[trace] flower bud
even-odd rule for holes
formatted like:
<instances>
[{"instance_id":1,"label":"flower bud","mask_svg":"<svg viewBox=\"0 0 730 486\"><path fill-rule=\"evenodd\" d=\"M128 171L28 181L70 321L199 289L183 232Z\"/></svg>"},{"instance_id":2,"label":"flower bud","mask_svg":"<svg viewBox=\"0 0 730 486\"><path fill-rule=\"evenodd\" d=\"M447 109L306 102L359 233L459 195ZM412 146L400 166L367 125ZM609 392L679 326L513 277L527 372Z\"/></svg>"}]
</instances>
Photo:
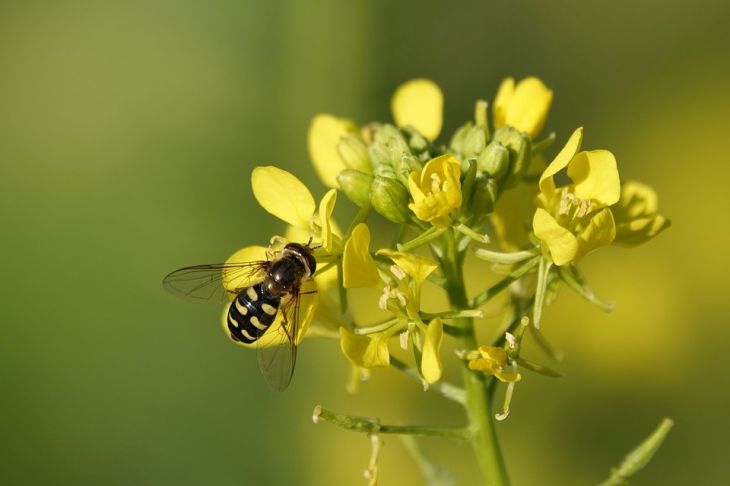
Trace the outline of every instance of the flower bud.
<instances>
[{"instance_id":1,"label":"flower bud","mask_svg":"<svg viewBox=\"0 0 730 486\"><path fill-rule=\"evenodd\" d=\"M411 155L411 152L401 132L395 127L391 125L382 125L377 128L373 137L373 142L369 149L369 153L374 165L387 165L393 167L404 156Z\"/></svg>"},{"instance_id":2,"label":"flower bud","mask_svg":"<svg viewBox=\"0 0 730 486\"><path fill-rule=\"evenodd\" d=\"M419 172L422 170L423 166L415 156L404 156L394 165L396 178L402 183L404 187L407 187L410 173L415 171Z\"/></svg>"},{"instance_id":3,"label":"flower bud","mask_svg":"<svg viewBox=\"0 0 730 486\"><path fill-rule=\"evenodd\" d=\"M470 211L477 219L490 213L493 212L498 193L498 184L495 179L479 176L475 182L472 194L469 203Z\"/></svg>"},{"instance_id":4,"label":"flower bud","mask_svg":"<svg viewBox=\"0 0 730 486\"><path fill-rule=\"evenodd\" d=\"M359 206L365 205L369 199L371 190L371 186L373 182L373 176L354 169L347 169L340 172L337 176L337 181L342 192L354 203Z\"/></svg>"},{"instance_id":5,"label":"flower bud","mask_svg":"<svg viewBox=\"0 0 730 486\"><path fill-rule=\"evenodd\" d=\"M485 149L487 142L487 136L485 127L481 126L474 126L466 135L462 149L463 158L472 158L477 156Z\"/></svg>"},{"instance_id":6,"label":"flower bud","mask_svg":"<svg viewBox=\"0 0 730 486\"><path fill-rule=\"evenodd\" d=\"M348 168L357 170L368 173L372 171L370 160L368 154L368 148L362 139L356 135L352 134L348 134L341 138L337 145L337 150L341 158L345 163Z\"/></svg>"},{"instance_id":7,"label":"flower bud","mask_svg":"<svg viewBox=\"0 0 730 486\"><path fill-rule=\"evenodd\" d=\"M508 149L509 154L510 166L509 171L504 181L504 188L509 188L517 185L528 168L531 156L531 146L529 137L526 132L521 132L509 126L502 126L495 132L493 140Z\"/></svg>"},{"instance_id":8,"label":"flower bud","mask_svg":"<svg viewBox=\"0 0 730 486\"><path fill-rule=\"evenodd\" d=\"M498 142L491 142L480 155L477 161L477 166L478 170L499 181L505 176L510 167L509 150Z\"/></svg>"},{"instance_id":9,"label":"flower bud","mask_svg":"<svg viewBox=\"0 0 730 486\"><path fill-rule=\"evenodd\" d=\"M465 141L469 133L474 126L472 122L467 122L458 129L454 134L450 142L450 146L451 150L457 153L463 153Z\"/></svg>"},{"instance_id":10,"label":"flower bud","mask_svg":"<svg viewBox=\"0 0 730 486\"><path fill-rule=\"evenodd\" d=\"M374 210L389 220L396 223L406 223L409 214L408 203L408 192L404 186L395 179L380 176L376 176L373 181L370 196L370 201Z\"/></svg>"}]
</instances>

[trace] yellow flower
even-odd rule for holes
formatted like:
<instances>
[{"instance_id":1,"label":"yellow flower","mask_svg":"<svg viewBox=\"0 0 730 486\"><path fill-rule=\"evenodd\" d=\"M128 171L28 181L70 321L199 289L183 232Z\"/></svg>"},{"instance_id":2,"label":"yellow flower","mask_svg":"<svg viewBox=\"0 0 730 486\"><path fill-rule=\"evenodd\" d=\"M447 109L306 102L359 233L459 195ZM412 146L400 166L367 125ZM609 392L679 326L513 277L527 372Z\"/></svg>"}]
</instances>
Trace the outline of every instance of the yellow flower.
<instances>
[{"instance_id":1,"label":"yellow flower","mask_svg":"<svg viewBox=\"0 0 730 486\"><path fill-rule=\"evenodd\" d=\"M438 268L438 263L428 258L407 253L388 249L382 249L377 251L377 255L385 256L389 258L412 279L413 284L412 293L415 301L420 303L420 291L422 284L435 269Z\"/></svg>"},{"instance_id":2,"label":"yellow flower","mask_svg":"<svg viewBox=\"0 0 730 486\"><path fill-rule=\"evenodd\" d=\"M437 382L442 377L443 367L440 355L440 351L443 335L443 325L440 318L435 318L429 324L425 333L422 352L421 363L421 373L424 379L430 384Z\"/></svg>"},{"instance_id":3,"label":"yellow flower","mask_svg":"<svg viewBox=\"0 0 730 486\"><path fill-rule=\"evenodd\" d=\"M508 355L504 348L491 346L483 346L478 347L478 354L468 361L469 369L481 371L494 376L502 382L517 382L521 380L521 375L516 371L516 367L508 363Z\"/></svg>"},{"instance_id":4,"label":"yellow flower","mask_svg":"<svg viewBox=\"0 0 730 486\"><path fill-rule=\"evenodd\" d=\"M345 245L342 258L343 276L343 287L348 288L375 287L380 282L376 265L369 251L370 237L370 231L365 223L360 223L353 230Z\"/></svg>"},{"instance_id":5,"label":"yellow flower","mask_svg":"<svg viewBox=\"0 0 730 486\"><path fill-rule=\"evenodd\" d=\"M494 124L496 128L507 125L528 133L532 137L536 136L544 125L552 100L552 91L546 87L542 81L535 77L529 77L520 81L516 86L513 78L507 78L501 83L494 101L493 114Z\"/></svg>"},{"instance_id":6,"label":"yellow flower","mask_svg":"<svg viewBox=\"0 0 730 486\"><path fill-rule=\"evenodd\" d=\"M368 173L373 172L367 154L367 147L358 134L358 126L350 120L327 114L317 114L310 123L307 141L310 158L320 178L325 185L331 188L338 187L336 177L343 169L354 169Z\"/></svg>"},{"instance_id":7,"label":"yellow flower","mask_svg":"<svg viewBox=\"0 0 730 486\"><path fill-rule=\"evenodd\" d=\"M379 333L371 335L357 335L351 332L344 327L340 327L339 331L340 335L340 344L343 354L355 365L362 368L380 367L389 365L388 340L391 336L384 333Z\"/></svg>"},{"instance_id":8,"label":"yellow flower","mask_svg":"<svg viewBox=\"0 0 730 486\"><path fill-rule=\"evenodd\" d=\"M409 189L414 202L408 205L409 207L421 221L428 221L437 226L448 226L451 222L453 214L462 204L462 195L460 181L460 163L453 155L447 154L431 159L424 167L420 174L415 171L410 174L408 181Z\"/></svg>"},{"instance_id":9,"label":"yellow flower","mask_svg":"<svg viewBox=\"0 0 730 486\"><path fill-rule=\"evenodd\" d=\"M612 208L616 221L616 235L615 244L629 247L638 245L647 241L671 226L671 222L658 213L658 196L652 187L633 181L628 181L622 187L620 201Z\"/></svg>"},{"instance_id":10,"label":"yellow flower","mask_svg":"<svg viewBox=\"0 0 730 486\"><path fill-rule=\"evenodd\" d=\"M608 207L619 201L620 193L620 181L615 159L611 152L600 150L578 152L582 139L582 128L578 128L572 135L564 147L542 174L539 183L540 192L536 199L538 207L533 217L533 229L535 234L544 244L556 265L564 265L578 260L589 252L599 247L608 245L615 239L616 229L612 212ZM553 176L567 167L567 174L574 183L557 189Z\"/></svg>"},{"instance_id":11,"label":"yellow flower","mask_svg":"<svg viewBox=\"0 0 730 486\"><path fill-rule=\"evenodd\" d=\"M391 101L391 110L396 124L401 127L412 126L427 139L432 141L437 138L441 130L443 113L443 95L439 87L433 81L426 79L413 79L403 84L396 89Z\"/></svg>"},{"instance_id":12,"label":"yellow flower","mask_svg":"<svg viewBox=\"0 0 730 486\"><path fill-rule=\"evenodd\" d=\"M296 344L300 344L314 319L318 306L317 290L318 286L314 279L302 283L300 303L300 318L298 324L298 330L296 338ZM253 343L248 343L232 340L236 344L249 348L262 348L282 345L287 342L286 334L280 330L284 317L283 312L278 312L274 321L262 337ZM266 260L266 248L261 246L251 246L240 249L227 259L226 264L251 262L252 261ZM224 274L223 287L230 292L252 285L257 281L254 276L243 274L234 278ZM223 309L221 322L228 337L228 304Z\"/></svg>"},{"instance_id":13,"label":"yellow flower","mask_svg":"<svg viewBox=\"0 0 730 486\"><path fill-rule=\"evenodd\" d=\"M271 166L257 167L253 170L251 182L254 196L261 206L271 214L288 223L299 231L289 231L291 236L296 235L298 240L305 241L310 234L321 244L325 252L331 252L336 243L341 244L337 235L338 230L331 218L336 200L336 190L332 189L326 193L320 202L318 210L310 192L300 180L287 171Z\"/></svg>"}]
</instances>

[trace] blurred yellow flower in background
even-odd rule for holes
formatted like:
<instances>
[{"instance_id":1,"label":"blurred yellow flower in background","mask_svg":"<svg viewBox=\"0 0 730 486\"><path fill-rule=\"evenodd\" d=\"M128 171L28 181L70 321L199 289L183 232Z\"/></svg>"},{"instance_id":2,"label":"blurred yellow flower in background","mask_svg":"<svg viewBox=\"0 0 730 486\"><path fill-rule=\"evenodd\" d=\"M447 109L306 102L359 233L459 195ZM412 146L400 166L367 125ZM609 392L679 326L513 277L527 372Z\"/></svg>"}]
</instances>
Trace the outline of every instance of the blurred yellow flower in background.
<instances>
[{"instance_id":1,"label":"blurred yellow flower in background","mask_svg":"<svg viewBox=\"0 0 730 486\"><path fill-rule=\"evenodd\" d=\"M540 132L546 120L552 100L553 93L541 80L535 77L525 78L515 85L514 79L510 77L502 81L494 100L493 113L494 126L498 128L506 125L528 133L532 138Z\"/></svg>"},{"instance_id":2,"label":"blurred yellow flower in background","mask_svg":"<svg viewBox=\"0 0 730 486\"><path fill-rule=\"evenodd\" d=\"M444 97L439 87L433 81L421 78L408 81L397 88L391 100L391 108L394 120L399 127L411 126L432 142L440 133L442 126Z\"/></svg>"},{"instance_id":3,"label":"blurred yellow flower in background","mask_svg":"<svg viewBox=\"0 0 730 486\"><path fill-rule=\"evenodd\" d=\"M329 114L318 114L311 120L308 132L307 142L310 159L319 177L326 186L333 188L338 187L336 177L343 169L354 169L369 173L371 169L367 154L357 150L360 145L357 125L349 119L339 118Z\"/></svg>"},{"instance_id":4,"label":"blurred yellow flower in background","mask_svg":"<svg viewBox=\"0 0 730 486\"><path fill-rule=\"evenodd\" d=\"M611 208L616 221L616 235L615 244L628 247L638 245L647 241L671 226L671 222L658 213L658 197L655 190L649 186L635 181L628 181L621 187L621 197L618 203Z\"/></svg>"}]
</instances>

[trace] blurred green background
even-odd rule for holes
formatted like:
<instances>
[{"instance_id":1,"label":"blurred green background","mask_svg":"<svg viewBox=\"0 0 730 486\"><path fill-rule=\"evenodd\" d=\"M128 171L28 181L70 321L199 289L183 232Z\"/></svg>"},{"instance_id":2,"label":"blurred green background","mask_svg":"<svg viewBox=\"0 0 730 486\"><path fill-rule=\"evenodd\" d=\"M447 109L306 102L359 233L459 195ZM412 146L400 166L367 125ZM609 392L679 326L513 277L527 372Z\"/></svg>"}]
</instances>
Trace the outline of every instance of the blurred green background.
<instances>
[{"instance_id":1,"label":"blurred green background","mask_svg":"<svg viewBox=\"0 0 730 486\"><path fill-rule=\"evenodd\" d=\"M671 230L637 250L608 249L586 259L583 268L595 288L618 306L607 316L565 290L544 319L545 333L566 352L566 380L552 380L529 374L517 388L511 418L498 426L513 482L518 485L594 484L667 414L677 422L664 448L633 484L727 484L730 395L728 388L728 221L730 168L727 155L730 3L717 1L472 2L364 1L36 1L3 0L0 4L0 188L2 223L2 326L0 330L0 484L361 484L370 449L365 437L310 422L311 409L318 403L341 412L379 416L388 423L460 422L459 409L390 371L377 372L354 398L343 391L348 368L334 343L311 340L302 345L295 381L285 394L270 394L258 373L255 356L230 344L218 327L219 308L185 304L161 290L164 273L184 265L220 261L243 245L264 243L284 227L254 204L248 178L253 166L272 163L295 172L320 196L324 190L308 165L305 143L307 124L316 112L330 112L359 120L389 119L389 96L398 83L418 75L435 79L446 93L446 134L471 115L475 98L492 99L502 77L538 75L556 92L546 130L556 130L561 144L576 125L586 126L585 148L608 148L616 154L623 177L647 181L659 190L661 212L674 221ZM387 438L381 461L381 484L420 485L420 475L396 438ZM464 484L475 484L473 456L468 446L425 440L426 449Z\"/></svg>"}]
</instances>

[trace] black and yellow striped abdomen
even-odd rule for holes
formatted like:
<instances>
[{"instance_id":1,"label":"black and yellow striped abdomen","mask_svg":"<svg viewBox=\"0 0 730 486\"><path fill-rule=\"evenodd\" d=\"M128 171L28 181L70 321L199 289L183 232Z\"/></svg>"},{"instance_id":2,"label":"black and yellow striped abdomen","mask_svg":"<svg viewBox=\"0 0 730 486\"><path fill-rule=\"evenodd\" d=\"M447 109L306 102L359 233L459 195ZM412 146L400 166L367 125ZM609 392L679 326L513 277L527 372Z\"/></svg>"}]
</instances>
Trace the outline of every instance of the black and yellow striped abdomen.
<instances>
[{"instance_id":1,"label":"black and yellow striped abdomen","mask_svg":"<svg viewBox=\"0 0 730 486\"><path fill-rule=\"evenodd\" d=\"M281 301L279 297L268 296L263 290L263 285L260 283L246 289L237 295L229 307L227 319L227 325L230 335L233 340L245 343L254 343L269 328L274 321Z\"/></svg>"}]
</instances>

